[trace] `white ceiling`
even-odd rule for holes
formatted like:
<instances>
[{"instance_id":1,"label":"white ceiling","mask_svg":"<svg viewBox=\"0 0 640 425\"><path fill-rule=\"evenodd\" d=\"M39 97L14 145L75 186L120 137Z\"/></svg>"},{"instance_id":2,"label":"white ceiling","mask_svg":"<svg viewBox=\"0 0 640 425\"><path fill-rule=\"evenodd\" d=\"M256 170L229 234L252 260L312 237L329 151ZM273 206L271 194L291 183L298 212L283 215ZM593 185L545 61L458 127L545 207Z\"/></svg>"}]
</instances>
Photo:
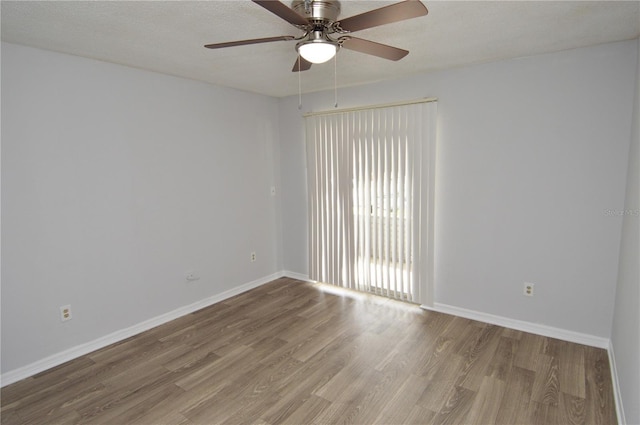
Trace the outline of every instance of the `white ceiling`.
<instances>
[{"instance_id":1,"label":"white ceiling","mask_svg":"<svg viewBox=\"0 0 640 425\"><path fill-rule=\"evenodd\" d=\"M6 1L1 2L1 35L3 41L87 57L278 97L296 94L298 90L298 74L291 72L296 56L293 40L215 50L204 49L203 44L282 35L300 35L296 28L248 0L222 1ZM356 36L410 50L410 54L400 61L394 62L346 50L339 52L337 59L338 86L343 87L500 59L518 57L634 38L640 36L640 1L423 1L429 10L427 16L357 32ZM334 64L329 62L302 73L302 90L308 92L334 88ZM343 0L341 18L348 17L395 2Z\"/></svg>"}]
</instances>

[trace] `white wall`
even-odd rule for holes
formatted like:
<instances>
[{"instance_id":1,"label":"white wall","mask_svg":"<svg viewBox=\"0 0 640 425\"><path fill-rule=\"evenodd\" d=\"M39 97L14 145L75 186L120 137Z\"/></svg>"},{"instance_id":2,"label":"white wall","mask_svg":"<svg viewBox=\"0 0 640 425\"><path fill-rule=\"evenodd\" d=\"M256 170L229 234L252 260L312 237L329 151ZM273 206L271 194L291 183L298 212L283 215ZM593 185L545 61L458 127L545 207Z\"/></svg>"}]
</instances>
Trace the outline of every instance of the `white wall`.
<instances>
[{"instance_id":1,"label":"white wall","mask_svg":"<svg viewBox=\"0 0 640 425\"><path fill-rule=\"evenodd\" d=\"M273 169L277 164L277 99L76 57L2 43L2 373L8 372L43 358L281 270L279 208L268 188L278 181ZM71 304L74 319L61 324L59 306ZM197 269L202 279L193 283L185 283L184 272ZM249 252L257 251L257 262L249 263Z\"/></svg>"},{"instance_id":2,"label":"white wall","mask_svg":"<svg viewBox=\"0 0 640 425\"><path fill-rule=\"evenodd\" d=\"M621 398L623 403L626 424L640 424L640 354L640 252L639 248L640 230L640 117L640 39L638 45L639 52L636 79L636 87L628 171L626 185L625 210L619 211L623 216L622 236L611 341L615 358L614 360L618 373Z\"/></svg>"},{"instance_id":3,"label":"white wall","mask_svg":"<svg viewBox=\"0 0 640 425\"><path fill-rule=\"evenodd\" d=\"M436 210L436 253L435 302L604 338L608 338L611 330L622 217L606 215L604 211L623 209L631 115L637 56L636 40L420 75L404 79L339 90L341 107L405 100L434 96L439 98ZM284 268L302 274L307 274L307 228L303 123L296 96L280 100L282 181ZM332 109L334 93L324 92L303 96L303 111ZM536 283L534 298L522 295L524 281Z\"/></svg>"}]
</instances>

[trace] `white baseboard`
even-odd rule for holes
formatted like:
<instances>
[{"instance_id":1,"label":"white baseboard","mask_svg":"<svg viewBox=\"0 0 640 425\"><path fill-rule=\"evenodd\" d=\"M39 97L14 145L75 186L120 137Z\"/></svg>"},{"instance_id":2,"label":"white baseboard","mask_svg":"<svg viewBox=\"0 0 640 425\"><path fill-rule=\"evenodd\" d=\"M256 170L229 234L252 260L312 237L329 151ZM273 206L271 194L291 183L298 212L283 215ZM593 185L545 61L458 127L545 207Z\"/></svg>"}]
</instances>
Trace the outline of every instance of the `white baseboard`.
<instances>
[{"instance_id":1,"label":"white baseboard","mask_svg":"<svg viewBox=\"0 0 640 425\"><path fill-rule=\"evenodd\" d=\"M0 376L0 388L8 385L92 352L168 322L242 293L284 276L285 272L278 272L271 275L243 284L239 286L155 317L132 326L112 333L83 344L79 345L11 371L4 373Z\"/></svg>"},{"instance_id":2,"label":"white baseboard","mask_svg":"<svg viewBox=\"0 0 640 425\"><path fill-rule=\"evenodd\" d=\"M609 360L612 383L616 410L619 425L623 425L627 424L624 412L623 404L621 396L619 378L618 380L618 375L613 344L610 342L607 349Z\"/></svg>"},{"instance_id":3,"label":"white baseboard","mask_svg":"<svg viewBox=\"0 0 640 425\"><path fill-rule=\"evenodd\" d=\"M421 306L422 308L475 320L535 334L550 337L581 344L605 349L609 349L609 339L540 324L533 323L490 314L435 302L433 307L425 306Z\"/></svg>"},{"instance_id":4,"label":"white baseboard","mask_svg":"<svg viewBox=\"0 0 640 425\"><path fill-rule=\"evenodd\" d=\"M288 277L307 282L314 282L310 280L308 275L303 274L286 270L282 272L284 276Z\"/></svg>"}]
</instances>

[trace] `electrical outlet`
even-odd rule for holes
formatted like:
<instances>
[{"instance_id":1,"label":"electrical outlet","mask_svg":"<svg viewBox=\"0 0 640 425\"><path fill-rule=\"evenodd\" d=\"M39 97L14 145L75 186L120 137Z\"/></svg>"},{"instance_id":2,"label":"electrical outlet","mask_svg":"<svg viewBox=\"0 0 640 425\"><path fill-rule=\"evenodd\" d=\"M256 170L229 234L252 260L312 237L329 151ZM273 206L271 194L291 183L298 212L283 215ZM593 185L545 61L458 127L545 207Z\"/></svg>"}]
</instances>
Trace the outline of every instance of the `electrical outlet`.
<instances>
[{"instance_id":1,"label":"electrical outlet","mask_svg":"<svg viewBox=\"0 0 640 425\"><path fill-rule=\"evenodd\" d=\"M72 319L71 309L70 305L60 306L61 321L64 322Z\"/></svg>"},{"instance_id":2,"label":"electrical outlet","mask_svg":"<svg viewBox=\"0 0 640 425\"><path fill-rule=\"evenodd\" d=\"M250 260L251 262L255 262L256 260L256 254L255 252L251 252L250 255Z\"/></svg>"},{"instance_id":3,"label":"electrical outlet","mask_svg":"<svg viewBox=\"0 0 640 425\"><path fill-rule=\"evenodd\" d=\"M534 286L536 286L532 283L525 282L524 285L523 290L523 294L530 297L534 296Z\"/></svg>"}]
</instances>

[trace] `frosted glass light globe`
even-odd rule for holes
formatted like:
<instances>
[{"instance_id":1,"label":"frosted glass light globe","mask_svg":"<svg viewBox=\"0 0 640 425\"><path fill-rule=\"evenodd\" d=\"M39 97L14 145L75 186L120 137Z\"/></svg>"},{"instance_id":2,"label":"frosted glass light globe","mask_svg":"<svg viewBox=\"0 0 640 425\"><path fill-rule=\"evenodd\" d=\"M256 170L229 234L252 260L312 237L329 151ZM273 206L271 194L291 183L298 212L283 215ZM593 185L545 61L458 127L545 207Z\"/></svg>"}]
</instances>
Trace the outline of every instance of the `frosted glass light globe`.
<instances>
[{"instance_id":1,"label":"frosted glass light globe","mask_svg":"<svg viewBox=\"0 0 640 425\"><path fill-rule=\"evenodd\" d=\"M310 42L299 45L298 50L299 54L307 61L316 64L324 63L335 56L337 49L335 44L324 42Z\"/></svg>"}]
</instances>

